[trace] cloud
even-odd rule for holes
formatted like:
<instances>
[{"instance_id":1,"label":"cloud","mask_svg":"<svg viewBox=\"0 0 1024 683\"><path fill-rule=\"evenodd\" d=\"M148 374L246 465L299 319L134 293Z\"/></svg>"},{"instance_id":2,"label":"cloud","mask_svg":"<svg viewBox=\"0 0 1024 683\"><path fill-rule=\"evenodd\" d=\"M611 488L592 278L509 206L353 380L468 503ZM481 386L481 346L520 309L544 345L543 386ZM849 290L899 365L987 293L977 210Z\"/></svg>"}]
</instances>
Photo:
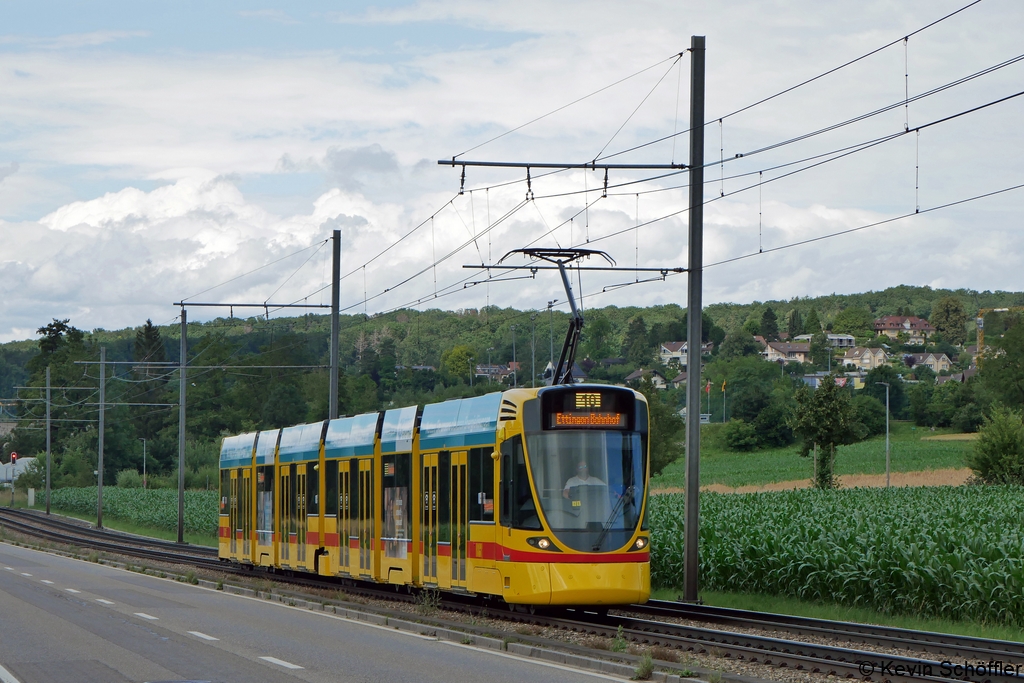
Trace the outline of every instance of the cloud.
<instances>
[{"instance_id":1,"label":"cloud","mask_svg":"<svg viewBox=\"0 0 1024 683\"><path fill-rule=\"evenodd\" d=\"M14 174L18 171L20 167L17 162L11 162L7 168L0 167L0 184L8 177Z\"/></svg>"},{"instance_id":2,"label":"cloud","mask_svg":"<svg viewBox=\"0 0 1024 683\"><path fill-rule=\"evenodd\" d=\"M536 307L559 295L560 283L542 271L533 279L463 288L486 276L463 269L526 245L588 245L607 250L624 266L686 266L686 175L639 182L656 174L611 171L608 197L599 199L601 172L531 173L536 200L525 204L525 169L466 168L465 194L458 194L462 168L437 167L438 158L520 161L584 161L593 156L632 113L609 153L687 129L687 59L672 67L671 56L686 48L689 34L708 35L708 118L722 116L913 30L942 13L929 3L871 3L840 21L831 5L806 2L768 6L757 3L543 3L527 0L525 4L429 2L334 17L396 42L426 23L452 24L530 34L514 45L406 51L309 50L302 32L281 48L202 54L190 48L124 56L116 42L138 34L105 32L45 40L8 35L0 81L6 100L0 116L8 156L20 160L0 183L1 290L0 339L60 315L87 326L115 327L175 315L168 304L323 240L337 227L344 235L343 305L363 310L364 283L370 314L405 304L459 308L490 304ZM764 169L903 129L904 110L756 155L748 152L904 98L903 45L706 129L705 263L746 255L1012 184L1024 179L1021 159L1023 100L1012 101L784 179ZM900 283L1015 289L1024 247L1018 226L1023 201L1018 193L706 270L704 301L741 301L877 289ZM926 90L1016 54L1024 8L1013 0L991 0L910 39L910 94ZM1003 96L1020 80L1023 64L909 107L911 125ZM305 253L202 296L263 301L309 254ZM685 277L630 286L586 300L588 305L685 302ZM613 158L614 162L686 161L688 139L684 136ZM297 299L324 285L323 249L279 293ZM651 65L657 67L481 148L476 145ZM642 277L629 272L605 276L583 273L584 293ZM111 45L109 49L64 53L57 46ZM277 21L272 10L253 10L246 18ZM358 267L390 244L394 247L363 271ZM405 286L396 283L423 269L425 273ZM950 44L973 47L953 56ZM434 270L430 263L455 251ZM662 217L637 231L628 228Z\"/></svg>"},{"instance_id":3,"label":"cloud","mask_svg":"<svg viewBox=\"0 0 1024 683\"><path fill-rule=\"evenodd\" d=\"M8 35L0 36L0 45L20 46L31 49L52 50L67 50L99 46L133 38L141 38L150 36L149 31L118 31L108 30L84 33L68 34L50 37L19 35Z\"/></svg>"},{"instance_id":4,"label":"cloud","mask_svg":"<svg viewBox=\"0 0 1024 683\"><path fill-rule=\"evenodd\" d=\"M239 11L239 16L250 18L261 19L285 25L299 25L301 22L293 18L283 11L274 9L263 9L259 10L247 10Z\"/></svg>"}]
</instances>

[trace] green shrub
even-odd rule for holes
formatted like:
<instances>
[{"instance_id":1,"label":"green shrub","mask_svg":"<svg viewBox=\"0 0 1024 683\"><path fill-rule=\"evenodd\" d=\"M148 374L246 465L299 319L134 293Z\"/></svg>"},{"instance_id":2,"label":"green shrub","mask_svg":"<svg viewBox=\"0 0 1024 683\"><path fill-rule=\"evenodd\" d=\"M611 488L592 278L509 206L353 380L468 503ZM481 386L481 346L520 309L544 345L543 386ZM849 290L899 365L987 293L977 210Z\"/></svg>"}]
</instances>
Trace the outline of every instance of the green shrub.
<instances>
[{"instance_id":1,"label":"green shrub","mask_svg":"<svg viewBox=\"0 0 1024 683\"><path fill-rule=\"evenodd\" d=\"M1001 407L995 407L990 418L985 419L968 464L980 479L987 483L1001 484L1005 483L1024 484L1024 422L1020 412Z\"/></svg>"},{"instance_id":2,"label":"green shrub","mask_svg":"<svg viewBox=\"0 0 1024 683\"><path fill-rule=\"evenodd\" d=\"M131 469L125 469L117 472L116 479L116 486L123 489L134 488L143 488L143 482L141 474L137 470Z\"/></svg>"},{"instance_id":3,"label":"green shrub","mask_svg":"<svg viewBox=\"0 0 1024 683\"><path fill-rule=\"evenodd\" d=\"M884 404L875 397L861 394L853 398L851 402L854 413L854 419L865 427L867 437L885 433L886 424L886 414Z\"/></svg>"},{"instance_id":4,"label":"green shrub","mask_svg":"<svg viewBox=\"0 0 1024 683\"><path fill-rule=\"evenodd\" d=\"M735 451L752 451L758 444L757 433L755 427L751 424L739 419L731 419L726 425L723 431L724 440L728 449Z\"/></svg>"}]
</instances>

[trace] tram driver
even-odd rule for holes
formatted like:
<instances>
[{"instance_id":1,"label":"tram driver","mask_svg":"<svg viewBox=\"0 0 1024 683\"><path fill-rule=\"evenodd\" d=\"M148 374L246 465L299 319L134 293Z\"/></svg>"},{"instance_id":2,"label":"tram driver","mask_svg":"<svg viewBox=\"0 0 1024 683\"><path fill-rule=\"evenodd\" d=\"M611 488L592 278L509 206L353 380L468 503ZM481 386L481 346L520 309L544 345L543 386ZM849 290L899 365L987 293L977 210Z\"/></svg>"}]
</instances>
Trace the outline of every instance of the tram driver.
<instances>
[{"instance_id":1,"label":"tram driver","mask_svg":"<svg viewBox=\"0 0 1024 683\"><path fill-rule=\"evenodd\" d=\"M579 460L577 464L576 473L566 481L563 491L563 498L568 499L571 497L571 489L582 486L606 486L605 482L595 476L589 476L589 466L585 460Z\"/></svg>"}]
</instances>

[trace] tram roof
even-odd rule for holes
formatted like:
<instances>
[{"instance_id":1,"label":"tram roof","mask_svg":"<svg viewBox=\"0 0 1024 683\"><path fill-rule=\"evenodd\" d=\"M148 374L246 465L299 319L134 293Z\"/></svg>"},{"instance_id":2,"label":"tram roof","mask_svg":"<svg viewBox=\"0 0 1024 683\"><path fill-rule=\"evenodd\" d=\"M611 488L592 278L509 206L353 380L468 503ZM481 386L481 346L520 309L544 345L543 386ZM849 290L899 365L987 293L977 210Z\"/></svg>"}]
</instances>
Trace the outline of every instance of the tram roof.
<instances>
[{"instance_id":1,"label":"tram roof","mask_svg":"<svg viewBox=\"0 0 1024 683\"><path fill-rule=\"evenodd\" d=\"M374 444L379 413L373 412L351 417L336 419L329 422L324 444L326 458L334 458L364 455L372 455L374 451Z\"/></svg>"},{"instance_id":2,"label":"tram roof","mask_svg":"<svg viewBox=\"0 0 1024 683\"><path fill-rule=\"evenodd\" d=\"M256 432L227 437L223 439L220 455L220 468L226 468L244 466L251 464Z\"/></svg>"},{"instance_id":3,"label":"tram roof","mask_svg":"<svg viewBox=\"0 0 1024 683\"><path fill-rule=\"evenodd\" d=\"M420 425L420 449L425 450L494 444L502 392L496 392L478 397L446 401L442 403L430 404L424 407Z\"/></svg>"}]
</instances>

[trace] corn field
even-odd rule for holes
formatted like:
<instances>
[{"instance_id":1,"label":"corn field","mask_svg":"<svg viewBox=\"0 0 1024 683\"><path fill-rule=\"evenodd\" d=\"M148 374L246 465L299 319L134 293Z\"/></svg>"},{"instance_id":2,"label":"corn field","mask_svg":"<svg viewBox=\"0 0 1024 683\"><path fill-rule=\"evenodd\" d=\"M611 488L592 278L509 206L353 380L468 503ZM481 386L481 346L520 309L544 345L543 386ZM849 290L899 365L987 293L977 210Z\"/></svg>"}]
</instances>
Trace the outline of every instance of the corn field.
<instances>
[{"instance_id":1,"label":"corn field","mask_svg":"<svg viewBox=\"0 0 1024 683\"><path fill-rule=\"evenodd\" d=\"M177 489L152 489L104 487L103 498L103 514L107 516L161 529L177 530ZM184 531L191 533L217 534L219 491L185 490ZM51 507L55 510L94 515L96 511L97 487L80 488L64 488L51 490Z\"/></svg>"},{"instance_id":2,"label":"corn field","mask_svg":"<svg viewBox=\"0 0 1024 683\"><path fill-rule=\"evenodd\" d=\"M898 613L1024 626L1024 487L971 486L821 491L809 490L736 495L701 494L700 579L701 589L792 596L810 600L866 607L885 613ZM680 494L651 496L652 582L659 587L683 586L683 551L684 497Z\"/></svg>"}]
</instances>

